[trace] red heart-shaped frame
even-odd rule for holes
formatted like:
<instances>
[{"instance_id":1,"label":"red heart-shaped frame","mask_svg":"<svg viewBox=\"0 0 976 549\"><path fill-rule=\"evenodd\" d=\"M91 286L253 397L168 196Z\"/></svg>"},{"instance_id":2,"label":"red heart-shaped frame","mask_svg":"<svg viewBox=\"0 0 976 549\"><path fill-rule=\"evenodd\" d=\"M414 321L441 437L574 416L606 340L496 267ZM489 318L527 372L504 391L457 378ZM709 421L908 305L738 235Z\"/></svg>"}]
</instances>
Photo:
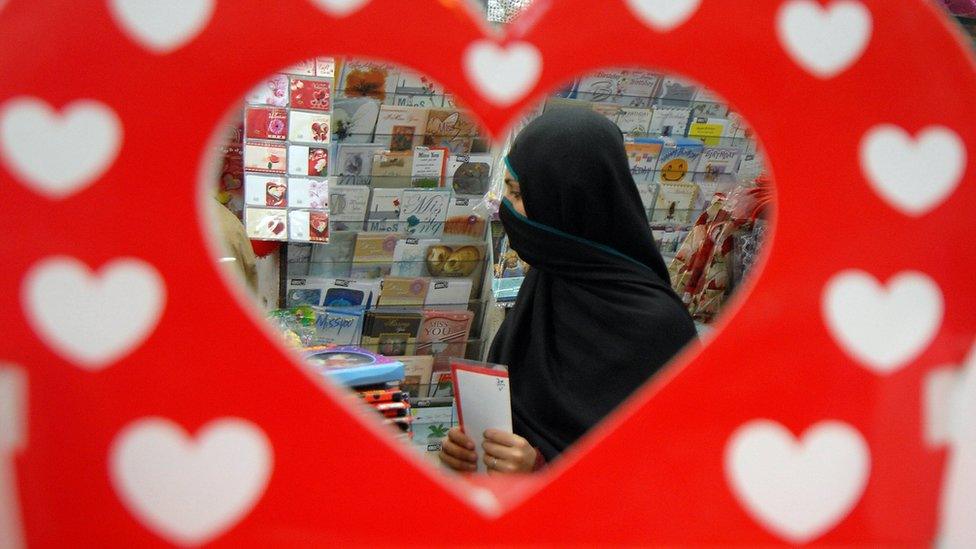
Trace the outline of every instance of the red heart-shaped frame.
<instances>
[{"instance_id":1,"label":"red heart-shaped frame","mask_svg":"<svg viewBox=\"0 0 976 549\"><path fill-rule=\"evenodd\" d=\"M729 486L724 458L732 434L755 419L770 419L798 435L825 420L839 421L861 433L870 450L870 475L856 506L811 539L826 543L927 543L935 537L944 451L924 444L922 384L934 367L961 363L976 331L970 269L976 262L971 236L976 191L970 170L953 194L922 215L906 215L874 192L858 164L862 137L881 124L895 124L913 135L934 124L952 130L975 157L974 69L963 42L924 0L853 0L871 14L870 39L862 55L836 74L819 76L799 64L777 36L777 20L785 0L705 1L681 24L665 30L637 16L625 1L540 0L502 35L492 34L471 7L457 0L339 2L320 0L218 2L210 18L183 42L154 47L124 31L106 2L82 2L67 9L58 1L12 0L0 12L0 108L13 97L35 97L59 109L78 99L93 99L115 110L123 130L121 149L102 176L62 196L46 195L4 163L2 213L16 230L4 239L0 299L4 330L0 359L23 369L29 389L28 436L15 461L24 531L32 545L151 545L168 541L138 521L117 494L108 473L110 450L123 428L145 417L163 417L192 433L220 418L243 418L264 432L274 457L270 479L253 507L219 531L214 541L228 545L442 543L773 543L791 540L753 518ZM778 204L775 240L759 277L722 319L707 347L689 350L544 476L491 487L501 497L501 513L482 513L469 503L470 485L427 469L334 399L338 392L310 380L243 307L216 271L200 222L199 175L209 170L213 137L229 108L263 76L315 55L346 55L387 60L424 72L456 94L496 137L523 109L572 77L600 67L635 65L684 74L719 92L747 118L761 137L776 176ZM70 256L96 270L120 257L137 258L157 270L165 284L165 305L156 327L140 346L102 368L84 368L52 351L27 319L26 274L52 256ZM923 272L941 289L945 307L940 329L925 351L900 368L883 374L866 367L837 344L822 315L823 292L836 274L856 268L884 281L907 271ZM530 93L504 108L485 99L463 70L468 45L486 38L502 44L528 42L541 53L542 69ZM654 10L653 0L628 4Z\"/></svg>"}]
</instances>

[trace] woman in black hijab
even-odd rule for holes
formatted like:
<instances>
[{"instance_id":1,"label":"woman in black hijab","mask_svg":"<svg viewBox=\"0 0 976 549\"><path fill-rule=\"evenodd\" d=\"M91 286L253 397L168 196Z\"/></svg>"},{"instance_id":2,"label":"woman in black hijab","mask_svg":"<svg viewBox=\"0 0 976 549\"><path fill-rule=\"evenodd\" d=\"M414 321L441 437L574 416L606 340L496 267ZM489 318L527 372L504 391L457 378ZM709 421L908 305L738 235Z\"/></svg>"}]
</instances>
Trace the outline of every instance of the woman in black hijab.
<instances>
[{"instance_id":1,"label":"woman in black hijab","mask_svg":"<svg viewBox=\"0 0 976 549\"><path fill-rule=\"evenodd\" d=\"M499 213L511 246L530 266L515 304L495 338L488 361L509 366L515 435L489 429L485 434L485 462L490 472L527 472L539 468L544 461L551 461L627 398L696 336L693 321L671 286L666 266L654 243L645 211L630 171L621 131L607 118L589 110L564 108L548 111L529 124L516 138L507 157L506 194ZM458 471L475 471L476 459L473 442L456 427L445 441L440 456L443 463Z\"/></svg>"}]
</instances>

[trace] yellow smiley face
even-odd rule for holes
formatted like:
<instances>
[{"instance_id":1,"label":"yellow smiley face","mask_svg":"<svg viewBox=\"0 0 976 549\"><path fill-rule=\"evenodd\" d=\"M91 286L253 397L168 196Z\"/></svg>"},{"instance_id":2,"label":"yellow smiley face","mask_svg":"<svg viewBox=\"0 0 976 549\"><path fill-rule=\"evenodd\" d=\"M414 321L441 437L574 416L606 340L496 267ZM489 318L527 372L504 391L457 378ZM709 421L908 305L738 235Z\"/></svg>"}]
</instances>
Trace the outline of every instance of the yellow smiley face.
<instances>
[{"instance_id":1,"label":"yellow smiley face","mask_svg":"<svg viewBox=\"0 0 976 549\"><path fill-rule=\"evenodd\" d=\"M661 170L662 177L665 181L676 182L682 180L685 176L688 170L688 164L686 160L681 158L675 158L666 163Z\"/></svg>"}]
</instances>

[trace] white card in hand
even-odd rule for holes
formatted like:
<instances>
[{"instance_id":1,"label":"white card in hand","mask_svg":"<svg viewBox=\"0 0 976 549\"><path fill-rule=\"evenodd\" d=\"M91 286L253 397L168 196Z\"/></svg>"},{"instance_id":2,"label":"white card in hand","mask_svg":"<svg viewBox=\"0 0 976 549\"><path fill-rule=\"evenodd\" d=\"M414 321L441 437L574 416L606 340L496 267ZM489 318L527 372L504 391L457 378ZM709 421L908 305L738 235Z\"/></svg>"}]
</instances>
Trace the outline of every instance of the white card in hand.
<instances>
[{"instance_id":1,"label":"white card in hand","mask_svg":"<svg viewBox=\"0 0 976 549\"><path fill-rule=\"evenodd\" d=\"M478 458L477 468L478 472L487 472L484 461L483 436L485 430L491 428L510 433L513 431L512 422L511 400L508 373L505 371L454 363L452 367L455 399L458 407L458 416L463 430L474 443Z\"/></svg>"}]
</instances>

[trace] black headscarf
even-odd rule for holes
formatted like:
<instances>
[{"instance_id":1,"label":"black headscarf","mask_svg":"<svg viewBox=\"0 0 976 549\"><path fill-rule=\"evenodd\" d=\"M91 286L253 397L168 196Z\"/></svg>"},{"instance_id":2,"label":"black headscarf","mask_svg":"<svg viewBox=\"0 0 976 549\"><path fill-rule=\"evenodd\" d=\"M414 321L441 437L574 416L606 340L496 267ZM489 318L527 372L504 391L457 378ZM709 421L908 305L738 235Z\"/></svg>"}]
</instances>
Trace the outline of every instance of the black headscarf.
<instances>
[{"instance_id":1,"label":"black headscarf","mask_svg":"<svg viewBox=\"0 0 976 549\"><path fill-rule=\"evenodd\" d=\"M551 461L630 395L696 336L693 321L671 287L666 266L654 243L640 197L630 172L621 131L602 115L579 109L559 109L546 112L528 125L515 139L506 161L519 183L527 216L516 213L506 199L499 214L513 249L531 266L514 305L493 342L488 361L509 365L515 433L527 439Z\"/></svg>"}]
</instances>

